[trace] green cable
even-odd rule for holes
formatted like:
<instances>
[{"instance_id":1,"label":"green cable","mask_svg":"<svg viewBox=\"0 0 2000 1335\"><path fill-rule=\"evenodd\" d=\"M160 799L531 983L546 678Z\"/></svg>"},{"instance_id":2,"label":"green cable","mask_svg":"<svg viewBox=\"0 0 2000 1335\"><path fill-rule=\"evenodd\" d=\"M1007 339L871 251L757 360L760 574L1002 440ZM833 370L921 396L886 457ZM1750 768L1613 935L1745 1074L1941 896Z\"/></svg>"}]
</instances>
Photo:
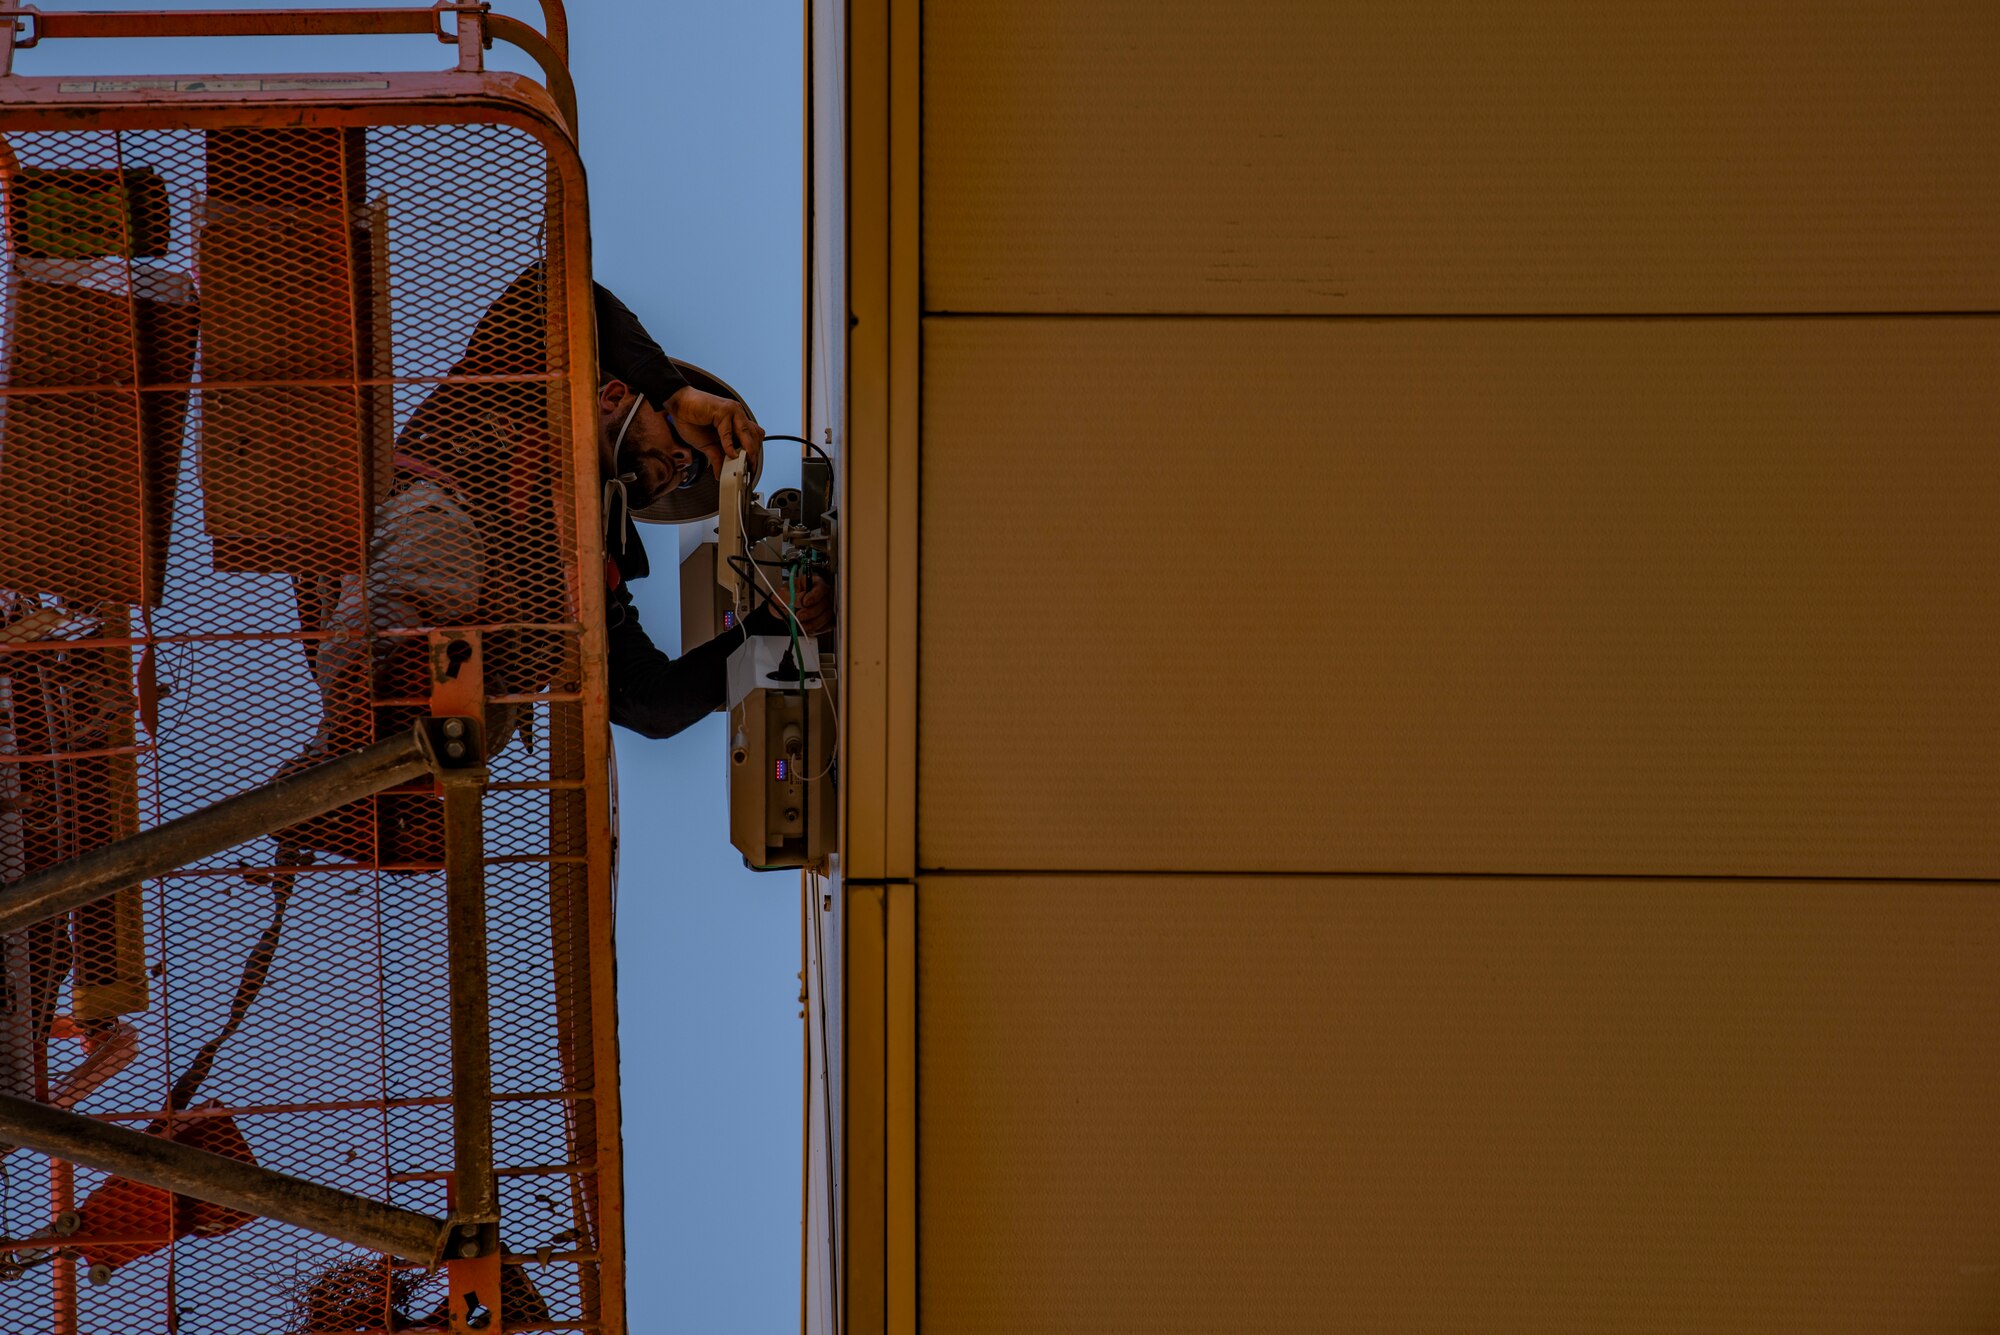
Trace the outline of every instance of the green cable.
<instances>
[{"instance_id":1,"label":"green cable","mask_svg":"<svg viewBox=\"0 0 2000 1335\"><path fill-rule=\"evenodd\" d=\"M797 562L787 563L785 571L788 605L786 611L792 658L795 670L798 674L798 692L801 702L802 744L802 763L805 768L810 768L811 756L810 719L811 711L806 694L806 671L800 646L799 632L800 626L796 611L796 578ZM810 802L810 793L805 792L803 801ZM800 776L802 788L805 780Z\"/></svg>"}]
</instances>

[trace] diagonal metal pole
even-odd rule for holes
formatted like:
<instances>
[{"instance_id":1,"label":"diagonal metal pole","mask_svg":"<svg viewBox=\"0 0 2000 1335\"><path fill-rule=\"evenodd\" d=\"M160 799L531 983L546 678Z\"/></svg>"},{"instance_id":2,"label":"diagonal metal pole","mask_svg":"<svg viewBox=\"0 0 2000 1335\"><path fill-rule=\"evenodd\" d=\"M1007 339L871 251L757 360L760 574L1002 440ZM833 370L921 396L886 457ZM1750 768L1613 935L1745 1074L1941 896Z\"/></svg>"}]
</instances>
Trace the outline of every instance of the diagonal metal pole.
<instances>
[{"instance_id":1,"label":"diagonal metal pole","mask_svg":"<svg viewBox=\"0 0 2000 1335\"><path fill-rule=\"evenodd\" d=\"M420 731L414 730L296 774L280 778L137 835L113 843L0 888L0 936L10 934L92 902L135 883L170 872L254 838L266 835L431 771Z\"/></svg>"},{"instance_id":2,"label":"diagonal metal pole","mask_svg":"<svg viewBox=\"0 0 2000 1335\"><path fill-rule=\"evenodd\" d=\"M449 880L476 945L475 1011L466 1009L454 995L454 1030L485 1018L484 923L479 797L486 774L477 751L477 724L461 718L429 718L407 732L298 774L281 778L155 829L100 849L0 889L0 934L10 933L253 838L276 831L425 773L436 772L447 795L447 825L455 825L457 853ZM41 1151L62 1162L80 1164L180 1195L298 1226L386 1254L436 1265L442 1258L454 1224L248 1163L17 1097L0 1094L0 1141ZM480 1213L466 1224L480 1251L497 1215L492 1199L490 1093L483 1030L478 1034L477 1089L462 1091L484 1115L471 1123L485 1152L472 1158L484 1166ZM454 935L455 959L463 955Z\"/></svg>"},{"instance_id":3,"label":"diagonal metal pole","mask_svg":"<svg viewBox=\"0 0 2000 1335\"><path fill-rule=\"evenodd\" d=\"M445 1221L131 1129L8 1095L0 1095L0 1141L26 1147L59 1159L251 1215L276 1220L389 1255L433 1266L439 1258L450 1227Z\"/></svg>"}]
</instances>

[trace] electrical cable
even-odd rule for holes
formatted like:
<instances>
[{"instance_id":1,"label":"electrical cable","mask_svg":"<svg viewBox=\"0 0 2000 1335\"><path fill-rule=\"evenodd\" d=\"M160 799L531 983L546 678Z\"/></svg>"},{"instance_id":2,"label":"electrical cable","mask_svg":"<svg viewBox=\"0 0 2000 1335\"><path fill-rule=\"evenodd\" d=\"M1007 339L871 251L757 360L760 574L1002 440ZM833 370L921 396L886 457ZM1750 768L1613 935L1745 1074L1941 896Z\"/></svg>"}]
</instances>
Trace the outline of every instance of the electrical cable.
<instances>
[{"instance_id":1,"label":"electrical cable","mask_svg":"<svg viewBox=\"0 0 2000 1335\"><path fill-rule=\"evenodd\" d=\"M822 780L831 773L838 760L840 740L840 722L832 690L826 683L822 674L820 689L825 692L831 718L833 722L834 738L829 748L828 760L818 773L807 777L802 782L809 784ZM806 752L810 756L810 709L804 709ZM787 567L788 590L795 592L794 582L796 566ZM795 634L794 639L794 662L798 662ZM810 564L800 561L797 565ZM801 670L803 681L803 664Z\"/></svg>"},{"instance_id":2,"label":"electrical cable","mask_svg":"<svg viewBox=\"0 0 2000 1335\"><path fill-rule=\"evenodd\" d=\"M803 628L788 600L779 600L775 587L759 568L764 564L752 556L732 554L725 558L732 568L742 572L739 561L748 566L750 574L757 580L762 580L769 593L768 603L774 607L783 606L791 637L793 661L801 677L801 692L803 696L804 665L798 650L798 640ZM840 724L837 710L828 694L829 710L834 722L835 739L829 750L828 760L822 771L802 781L807 783L818 782L830 774L838 759L840 740ZM749 531L746 494L740 490L738 495L740 530L747 535ZM810 710L805 711L807 754L810 755ZM793 567L787 565L788 586L791 579ZM766 437L799 441L798 437ZM822 678L821 690L828 690ZM746 535L746 546L751 542Z\"/></svg>"},{"instance_id":3,"label":"electrical cable","mask_svg":"<svg viewBox=\"0 0 2000 1335\"><path fill-rule=\"evenodd\" d=\"M784 601L753 585L751 591L759 602L742 615L746 620L736 623L745 626L747 634L747 618L761 611L768 611L775 620L786 621L789 614ZM781 562L753 561L740 556L725 558L731 568L748 581L757 579L753 566L775 567L788 570L794 567Z\"/></svg>"},{"instance_id":4,"label":"electrical cable","mask_svg":"<svg viewBox=\"0 0 2000 1335\"><path fill-rule=\"evenodd\" d=\"M764 438L765 442L774 441L782 441L800 444L804 449L808 450L822 458L831 466L834 462L833 457L823 446L804 437L795 435L775 433L767 433Z\"/></svg>"},{"instance_id":5,"label":"electrical cable","mask_svg":"<svg viewBox=\"0 0 2000 1335\"><path fill-rule=\"evenodd\" d=\"M830 1082L830 1050L828 1034L825 963L826 944L821 892L817 883L810 886L813 927L813 967L818 986L816 990L820 1048L820 1082L823 1150L825 1157L826 1218L829 1278L838 1274L838 1230L833 1223L837 1204L833 1133L833 1115ZM815 874L807 873L814 883L819 879Z\"/></svg>"},{"instance_id":6,"label":"electrical cable","mask_svg":"<svg viewBox=\"0 0 2000 1335\"><path fill-rule=\"evenodd\" d=\"M800 677L802 697L804 689L804 665L798 650L798 639L801 628L794 610L788 601L779 601L775 587L763 574L754 555L755 545L749 534L747 515L747 494L743 489L738 490L739 528L749 554L741 556L732 553L727 559L733 569L739 569L736 563L740 560L747 564L754 579L761 579L769 593L768 604L774 607L782 606L786 616L792 649L792 661ZM803 720L807 730L804 735L808 755L810 743L809 716ZM802 714L809 715L809 711L802 710Z\"/></svg>"},{"instance_id":7,"label":"electrical cable","mask_svg":"<svg viewBox=\"0 0 2000 1335\"><path fill-rule=\"evenodd\" d=\"M834 737L826 763L818 773L801 779L802 783L808 784L820 781L830 774L837 763L840 733L838 713L830 690L822 674L820 688L825 693L834 726ZM804 694L804 664L799 652L798 631L799 622L793 618L792 647L793 660L800 673L802 699ZM805 754L811 755L811 710L802 706L803 737ZM800 561L787 566L787 588L790 595L796 597L795 577L798 569L811 563Z\"/></svg>"},{"instance_id":8,"label":"electrical cable","mask_svg":"<svg viewBox=\"0 0 2000 1335\"><path fill-rule=\"evenodd\" d=\"M826 777L837 763L840 728L839 716L833 695L830 691L828 697L829 711L834 721L835 743L830 749L828 764L818 773L805 781L815 782ZM804 449L816 454L830 465L834 463L833 456L819 444L802 436L777 433L766 434L765 441L778 440L801 444Z\"/></svg>"},{"instance_id":9,"label":"electrical cable","mask_svg":"<svg viewBox=\"0 0 2000 1335\"><path fill-rule=\"evenodd\" d=\"M794 613L790 618L789 630L791 659L798 677L798 687L800 718L802 728L801 745L803 758L811 756L811 710L806 693L807 689L806 665L800 650L800 625ZM787 565L786 570L787 594L787 607L789 612L796 600L796 586L793 566Z\"/></svg>"},{"instance_id":10,"label":"electrical cable","mask_svg":"<svg viewBox=\"0 0 2000 1335\"><path fill-rule=\"evenodd\" d=\"M833 1123L824 957L827 942L822 920L822 900L815 885L812 908L814 922L815 972L820 984L818 1013L821 1056L821 1094L824 1146L824 1183L825 1215L821 1222L826 1261L823 1274L821 1335L834 1335L841 1327L842 1300L840 1231L837 1224L837 1174L833 1150ZM827 298L828 271L820 262L816 221L809 231L810 315L816 328L813 353L819 374L810 377L824 407L821 421L832 421L831 391L835 377L831 369L832 350L836 345L835 324L841 304ZM847 65L844 39L828 42L833 89L846 87ZM845 100L836 96L830 101L830 147L846 143ZM817 5L807 32L809 47L819 38ZM808 191L816 194L819 182L809 176Z\"/></svg>"},{"instance_id":11,"label":"electrical cable","mask_svg":"<svg viewBox=\"0 0 2000 1335\"><path fill-rule=\"evenodd\" d=\"M782 606L788 619L796 630L803 631L789 603L780 599L775 587L760 569L761 564L752 555L739 556L732 554L728 559L733 569L741 569L734 564L739 560L746 562L754 579L762 580L768 593L770 603L775 607ZM754 545L748 537L747 500L744 494L739 491L739 516L741 529L746 535L744 540L747 547L754 553Z\"/></svg>"}]
</instances>

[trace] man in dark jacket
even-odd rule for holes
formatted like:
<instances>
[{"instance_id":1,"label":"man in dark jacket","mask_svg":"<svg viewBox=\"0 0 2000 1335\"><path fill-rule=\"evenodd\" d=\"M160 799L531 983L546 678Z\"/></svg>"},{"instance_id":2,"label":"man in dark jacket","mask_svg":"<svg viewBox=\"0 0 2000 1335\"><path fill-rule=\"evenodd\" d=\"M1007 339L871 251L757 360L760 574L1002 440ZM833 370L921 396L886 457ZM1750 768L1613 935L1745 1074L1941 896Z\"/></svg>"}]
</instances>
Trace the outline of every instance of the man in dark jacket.
<instances>
[{"instance_id":1,"label":"man in dark jacket","mask_svg":"<svg viewBox=\"0 0 2000 1335\"><path fill-rule=\"evenodd\" d=\"M375 508L366 571L317 578L300 589L301 622L316 635L308 656L323 706L315 737L285 771L303 768L408 726L412 705L375 700L423 695L430 671L424 641L408 633L429 626L487 624L483 672L489 695L545 690L564 653L541 626L566 621L572 603L555 516L568 485L553 430L546 380L549 312L544 271L536 265L514 281L482 318L450 379L430 394L398 435L390 484ZM656 648L642 627L628 584L649 572L633 518L686 523L715 514L721 465L740 454L758 461L764 434L740 401L692 386L621 302L601 287L596 290L600 353L596 454L605 491L606 631L610 719L647 737L668 738L725 703L728 658L747 633L783 634L794 616L808 635L832 628L832 595L823 584L800 590L796 608L768 607L676 660ZM442 830L430 801L389 793L373 821L353 819L344 808L280 833L290 857L317 854L395 864L440 857ZM517 704L487 707L488 744L497 753L529 717Z\"/></svg>"},{"instance_id":2,"label":"man in dark jacket","mask_svg":"<svg viewBox=\"0 0 2000 1335\"><path fill-rule=\"evenodd\" d=\"M314 656L325 710L313 754L331 754L366 742L368 679L394 675L399 641L384 632L471 622L533 624L564 619L559 535L528 517L552 512L558 479L545 385L548 308L544 270L536 265L518 277L483 316L449 382L430 394L398 437L393 487L377 511L366 576L321 581L317 629L333 632ZM647 737L667 738L724 703L728 658L747 633L784 634L784 608L765 608L715 639L672 659L654 645L643 628L628 585L650 571L634 519L690 523L716 514L722 463L744 453L758 463L764 434L741 401L693 386L621 301L600 285L595 291L600 353L596 452L605 493L606 633L611 720ZM509 691L536 690L548 656L504 631L489 638L488 686ZM808 635L832 628L831 588L814 583L801 590L795 614Z\"/></svg>"},{"instance_id":3,"label":"man in dark jacket","mask_svg":"<svg viewBox=\"0 0 2000 1335\"><path fill-rule=\"evenodd\" d=\"M650 572L634 517L671 521L704 518L715 512L718 474L725 460L747 453L755 470L765 434L740 401L694 388L616 296L600 286L596 290L601 385L597 399L601 473L608 485L605 517L607 649L611 721L648 737L664 738L687 728L724 702L728 656L748 634L783 634L782 608L763 609L704 645L690 647L674 660L654 646L641 624L628 584ZM806 634L824 634L834 622L832 590L816 580L801 591L795 614Z\"/></svg>"}]
</instances>

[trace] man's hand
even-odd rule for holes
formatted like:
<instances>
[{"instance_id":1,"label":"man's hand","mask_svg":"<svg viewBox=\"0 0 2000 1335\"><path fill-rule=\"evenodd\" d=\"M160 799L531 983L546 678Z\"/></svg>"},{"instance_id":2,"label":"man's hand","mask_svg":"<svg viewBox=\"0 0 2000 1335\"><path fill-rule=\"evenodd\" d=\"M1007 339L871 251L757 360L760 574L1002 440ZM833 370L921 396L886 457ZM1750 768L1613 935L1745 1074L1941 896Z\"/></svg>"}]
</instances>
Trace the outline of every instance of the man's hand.
<instances>
[{"instance_id":1,"label":"man's hand","mask_svg":"<svg viewBox=\"0 0 2000 1335\"><path fill-rule=\"evenodd\" d=\"M678 391L667 400L666 410L687 442L702 451L715 471L719 472L724 460L748 453L754 469L761 465L761 451L765 432L751 417L744 405L734 400L707 393L689 386Z\"/></svg>"},{"instance_id":2,"label":"man's hand","mask_svg":"<svg viewBox=\"0 0 2000 1335\"><path fill-rule=\"evenodd\" d=\"M825 634L833 629L836 619L836 601L831 580L812 574L797 590L792 610L804 634L816 636ZM780 580L773 585L781 600L787 595L784 584Z\"/></svg>"}]
</instances>

